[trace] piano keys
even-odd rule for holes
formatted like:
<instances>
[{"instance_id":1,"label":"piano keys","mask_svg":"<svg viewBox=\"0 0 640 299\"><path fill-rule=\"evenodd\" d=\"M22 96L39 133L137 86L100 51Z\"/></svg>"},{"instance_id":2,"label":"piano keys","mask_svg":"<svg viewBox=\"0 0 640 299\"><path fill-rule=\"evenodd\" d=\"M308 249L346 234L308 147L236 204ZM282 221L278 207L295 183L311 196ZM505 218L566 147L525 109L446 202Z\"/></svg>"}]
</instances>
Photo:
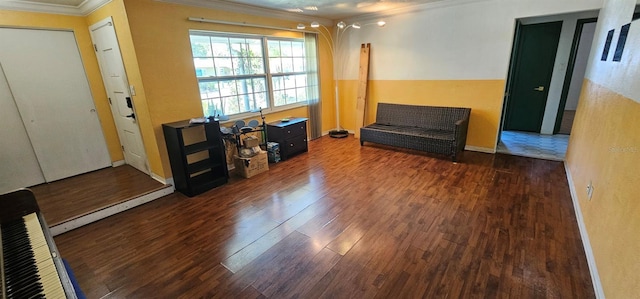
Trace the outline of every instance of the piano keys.
<instances>
[{"instance_id":1,"label":"piano keys","mask_svg":"<svg viewBox=\"0 0 640 299\"><path fill-rule=\"evenodd\" d=\"M34 197L30 190L24 189L0 196L0 267L2 278L2 298L77 298L72 284L61 259L58 255L53 239L35 201Z\"/></svg>"}]
</instances>

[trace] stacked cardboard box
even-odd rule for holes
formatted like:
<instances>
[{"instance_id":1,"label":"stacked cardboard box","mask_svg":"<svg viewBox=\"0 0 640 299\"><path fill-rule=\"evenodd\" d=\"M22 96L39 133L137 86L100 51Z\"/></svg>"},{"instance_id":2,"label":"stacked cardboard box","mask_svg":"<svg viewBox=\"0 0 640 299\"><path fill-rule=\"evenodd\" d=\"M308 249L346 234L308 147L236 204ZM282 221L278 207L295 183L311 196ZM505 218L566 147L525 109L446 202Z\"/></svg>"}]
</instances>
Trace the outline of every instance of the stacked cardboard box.
<instances>
[{"instance_id":1,"label":"stacked cardboard box","mask_svg":"<svg viewBox=\"0 0 640 299\"><path fill-rule=\"evenodd\" d=\"M255 156L247 158L236 156L234 156L234 162L236 171L241 177L249 178L266 171L270 168L268 168L267 152L261 152Z\"/></svg>"}]
</instances>

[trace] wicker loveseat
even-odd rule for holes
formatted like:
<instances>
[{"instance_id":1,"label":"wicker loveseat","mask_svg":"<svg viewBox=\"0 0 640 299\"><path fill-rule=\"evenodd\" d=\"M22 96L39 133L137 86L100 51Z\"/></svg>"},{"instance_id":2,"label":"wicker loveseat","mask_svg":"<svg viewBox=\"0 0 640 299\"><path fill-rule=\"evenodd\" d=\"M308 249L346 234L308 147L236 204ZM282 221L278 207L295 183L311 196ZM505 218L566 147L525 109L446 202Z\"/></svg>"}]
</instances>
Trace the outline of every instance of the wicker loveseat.
<instances>
[{"instance_id":1,"label":"wicker loveseat","mask_svg":"<svg viewBox=\"0 0 640 299\"><path fill-rule=\"evenodd\" d=\"M360 128L360 143L370 142L447 155L451 157L453 161L457 161L457 156L465 148L470 113L471 109L467 108L423 106L379 103L377 108L376 123Z\"/></svg>"}]
</instances>

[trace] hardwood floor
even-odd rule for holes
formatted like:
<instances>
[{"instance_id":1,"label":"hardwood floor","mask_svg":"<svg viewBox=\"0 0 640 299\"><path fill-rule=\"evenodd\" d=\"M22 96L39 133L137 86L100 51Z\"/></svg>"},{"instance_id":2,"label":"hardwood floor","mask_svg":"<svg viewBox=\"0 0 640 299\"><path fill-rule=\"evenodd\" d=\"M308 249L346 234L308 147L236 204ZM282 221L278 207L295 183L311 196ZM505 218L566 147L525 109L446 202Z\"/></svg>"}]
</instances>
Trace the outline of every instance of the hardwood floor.
<instances>
[{"instance_id":1,"label":"hardwood floor","mask_svg":"<svg viewBox=\"0 0 640 299\"><path fill-rule=\"evenodd\" d=\"M309 152L271 166L268 172L249 179L234 178L228 184L191 199L176 193L56 237L58 248L74 270L81 286L89 298L191 298L206 297L229 298L405 298L415 297L438 298L595 298L562 163L512 156L466 152L459 163L454 164L446 158L368 144L362 148L354 137L339 139L324 137L309 143Z\"/></svg>"},{"instance_id":2,"label":"hardwood floor","mask_svg":"<svg viewBox=\"0 0 640 299\"><path fill-rule=\"evenodd\" d=\"M116 167L111 167L49 183L38 185L30 188L34 193L41 211L49 225L53 226L64 222L128 200L164 188L163 184L153 179L148 175L143 173L128 165Z\"/></svg>"}]
</instances>

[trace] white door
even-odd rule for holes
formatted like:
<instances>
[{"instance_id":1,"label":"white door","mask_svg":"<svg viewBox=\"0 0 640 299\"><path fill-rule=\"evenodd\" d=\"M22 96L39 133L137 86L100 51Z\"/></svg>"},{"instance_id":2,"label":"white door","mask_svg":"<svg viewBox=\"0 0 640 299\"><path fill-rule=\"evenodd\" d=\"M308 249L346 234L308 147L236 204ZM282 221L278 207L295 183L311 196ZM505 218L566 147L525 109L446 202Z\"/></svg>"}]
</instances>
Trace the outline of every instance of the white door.
<instances>
[{"instance_id":1,"label":"white door","mask_svg":"<svg viewBox=\"0 0 640 299\"><path fill-rule=\"evenodd\" d=\"M118 43L111 17L105 19L89 27L91 35L96 51L103 79L111 105L111 109L118 132L119 139L123 148L126 163L149 175L145 151L138 124L135 115L135 111Z\"/></svg>"},{"instance_id":2,"label":"white door","mask_svg":"<svg viewBox=\"0 0 640 299\"><path fill-rule=\"evenodd\" d=\"M0 128L0 164L2 168L0 171L0 195L16 189L40 184L45 182L44 178L31 144L29 140L24 126L5 76L4 71L0 63L0 119L1 123Z\"/></svg>"},{"instance_id":3,"label":"white door","mask_svg":"<svg viewBox=\"0 0 640 299\"><path fill-rule=\"evenodd\" d=\"M84 68L73 31L61 31L28 29L0 28L0 58L6 79L43 174L48 182L111 166L111 161L96 111Z\"/></svg>"}]
</instances>

